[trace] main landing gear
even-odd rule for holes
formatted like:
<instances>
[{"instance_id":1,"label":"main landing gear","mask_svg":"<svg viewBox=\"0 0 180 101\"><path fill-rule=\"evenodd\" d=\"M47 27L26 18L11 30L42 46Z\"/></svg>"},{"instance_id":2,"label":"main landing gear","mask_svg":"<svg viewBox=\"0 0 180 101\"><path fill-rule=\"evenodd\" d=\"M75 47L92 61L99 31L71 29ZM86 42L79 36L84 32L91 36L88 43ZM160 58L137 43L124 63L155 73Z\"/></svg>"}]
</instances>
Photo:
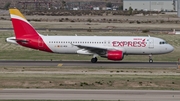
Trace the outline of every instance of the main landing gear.
<instances>
[{"instance_id":1,"label":"main landing gear","mask_svg":"<svg viewBox=\"0 0 180 101\"><path fill-rule=\"evenodd\" d=\"M91 59L92 64L93 63L96 63L98 59L96 58L98 57L95 57Z\"/></svg>"},{"instance_id":2,"label":"main landing gear","mask_svg":"<svg viewBox=\"0 0 180 101\"><path fill-rule=\"evenodd\" d=\"M152 55L150 53L149 58L149 63L153 63Z\"/></svg>"}]
</instances>

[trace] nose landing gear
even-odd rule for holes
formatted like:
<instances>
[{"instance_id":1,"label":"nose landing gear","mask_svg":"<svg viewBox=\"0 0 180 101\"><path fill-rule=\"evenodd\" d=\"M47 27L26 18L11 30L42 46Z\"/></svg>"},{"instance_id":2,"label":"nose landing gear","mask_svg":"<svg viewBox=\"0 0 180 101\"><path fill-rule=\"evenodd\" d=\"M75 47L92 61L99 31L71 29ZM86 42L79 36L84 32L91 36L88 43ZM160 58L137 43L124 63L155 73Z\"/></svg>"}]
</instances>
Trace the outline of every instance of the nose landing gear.
<instances>
[{"instance_id":1,"label":"nose landing gear","mask_svg":"<svg viewBox=\"0 0 180 101\"><path fill-rule=\"evenodd\" d=\"M149 57L149 63L153 63L152 54L150 54Z\"/></svg>"}]
</instances>

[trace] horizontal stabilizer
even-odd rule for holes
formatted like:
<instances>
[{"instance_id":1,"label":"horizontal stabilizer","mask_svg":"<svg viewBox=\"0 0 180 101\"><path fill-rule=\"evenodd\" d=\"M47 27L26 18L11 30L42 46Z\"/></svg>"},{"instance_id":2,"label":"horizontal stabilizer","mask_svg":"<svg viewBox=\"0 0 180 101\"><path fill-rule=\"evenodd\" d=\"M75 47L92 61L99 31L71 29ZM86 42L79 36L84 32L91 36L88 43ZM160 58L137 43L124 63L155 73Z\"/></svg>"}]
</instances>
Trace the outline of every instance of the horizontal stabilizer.
<instances>
[{"instance_id":1,"label":"horizontal stabilizer","mask_svg":"<svg viewBox=\"0 0 180 101\"><path fill-rule=\"evenodd\" d=\"M10 37L6 39L6 42L9 42L15 44L19 44L16 42L27 43L28 41L29 40L21 39L17 39L14 37Z\"/></svg>"}]
</instances>

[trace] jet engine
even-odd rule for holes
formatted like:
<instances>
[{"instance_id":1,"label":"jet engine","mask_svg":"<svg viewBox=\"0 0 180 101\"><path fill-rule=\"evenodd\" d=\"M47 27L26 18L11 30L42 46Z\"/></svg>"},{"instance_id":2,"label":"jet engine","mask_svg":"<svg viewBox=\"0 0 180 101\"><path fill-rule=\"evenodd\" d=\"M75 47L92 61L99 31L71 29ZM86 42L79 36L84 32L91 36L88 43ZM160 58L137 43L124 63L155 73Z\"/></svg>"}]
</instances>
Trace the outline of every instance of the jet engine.
<instances>
[{"instance_id":1,"label":"jet engine","mask_svg":"<svg viewBox=\"0 0 180 101\"><path fill-rule=\"evenodd\" d=\"M113 51L111 50L112 51L107 51L107 58L110 60L122 60L124 56L123 57L123 52L118 50Z\"/></svg>"}]
</instances>

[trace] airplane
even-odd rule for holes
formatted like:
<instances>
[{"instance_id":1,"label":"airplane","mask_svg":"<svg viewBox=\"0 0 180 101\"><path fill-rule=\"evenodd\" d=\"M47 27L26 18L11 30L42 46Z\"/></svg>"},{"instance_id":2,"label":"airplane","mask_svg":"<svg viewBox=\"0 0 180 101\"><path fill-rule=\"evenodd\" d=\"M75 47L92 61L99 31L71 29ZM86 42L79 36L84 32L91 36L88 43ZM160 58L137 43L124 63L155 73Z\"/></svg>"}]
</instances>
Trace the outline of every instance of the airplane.
<instances>
[{"instance_id":1,"label":"airplane","mask_svg":"<svg viewBox=\"0 0 180 101\"><path fill-rule=\"evenodd\" d=\"M76 54L91 55L92 57L91 62L95 64L98 60L97 56L106 58L109 60L119 61L123 59L125 55L149 55L149 63L153 63L152 55L164 54L172 52L174 50L173 46L169 44L164 40L160 38L148 36L76 36L46 36L39 34L27 20L19 10L15 8L11 9L9 9L10 14L12 23L14 30L15 37L10 37L6 39L6 42L17 44L26 47L38 50L52 53L65 54Z\"/></svg>"}]
</instances>

